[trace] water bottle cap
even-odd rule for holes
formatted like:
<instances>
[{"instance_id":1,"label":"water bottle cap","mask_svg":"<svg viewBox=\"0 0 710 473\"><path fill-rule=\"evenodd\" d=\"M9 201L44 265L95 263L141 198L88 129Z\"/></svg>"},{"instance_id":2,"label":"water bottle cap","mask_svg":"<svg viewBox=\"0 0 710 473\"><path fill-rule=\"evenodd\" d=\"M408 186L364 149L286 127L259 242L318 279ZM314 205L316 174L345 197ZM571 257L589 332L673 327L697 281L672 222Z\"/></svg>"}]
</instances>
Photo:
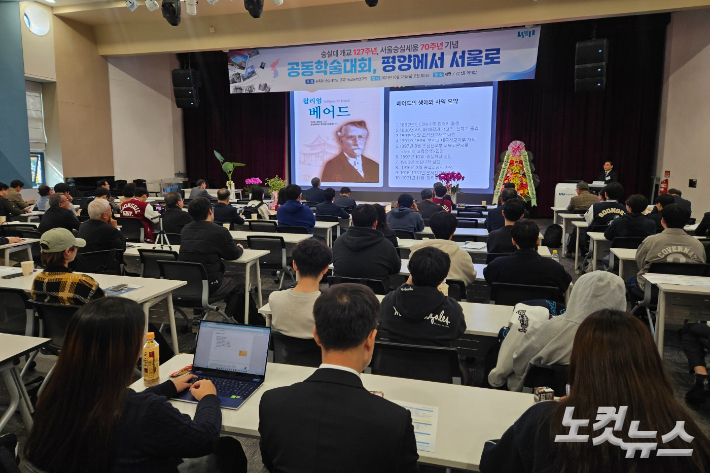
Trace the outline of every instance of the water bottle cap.
<instances>
[{"instance_id":1,"label":"water bottle cap","mask_svg":"<svg viewBox=\"0 0 710 473\"><path fill-rule=\"evenodd\" d=\"M146 337L147 340L154 340L155 337L154 332L147 332Z\"/></svg>"}]
</instances>

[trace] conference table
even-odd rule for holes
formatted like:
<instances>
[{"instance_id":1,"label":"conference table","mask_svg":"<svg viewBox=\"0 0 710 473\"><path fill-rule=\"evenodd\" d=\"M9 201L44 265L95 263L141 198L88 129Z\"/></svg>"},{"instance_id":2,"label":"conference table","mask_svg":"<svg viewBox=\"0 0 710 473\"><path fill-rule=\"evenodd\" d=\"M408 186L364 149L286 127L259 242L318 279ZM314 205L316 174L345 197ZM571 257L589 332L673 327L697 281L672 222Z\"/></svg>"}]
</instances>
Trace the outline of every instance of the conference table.
<instances>
[{"instance_id":1,"label":"conference table","mask_svg":"<svg viewBox=\"0 0 710 473\"><path fill-rule=\"evenodd\" d=\"M485 228L457 228L454 234L454 238L460 237L475 238L487 239L489 231ZM430 227L425 227L422 231L416 232L417 236L431 238L434 236L433 232Z\"/></svg>"},{"instance_id":2,"label":"conference table","mask_svg":"<svg viewBox=\"0 0 710 473\"><path fill-rule=\"evenodd\" d=\"M13 253L23 251L27 251L27 257L26 261L33 261L32 251L31 250L32 244L39 241L38 239L23 239L23 241L16 243L9 243L4 245L0 245L0 250L4 251L4 266L10 266L11 262L10 259L10 255Z\"/></svg>"},{"instance_id":3,"label":"conference table","mask_svg":"<svg viewBox=\"0 0 710 473\"><path fill-rule=\"evenodd\" d=\"M268 232L248 231L231 231L230 233L235 241L247 243L247 236L272 236L270 237L278 236L283 238L287 246L294 246L301 241L312 237L312 234L303 234L281 233Z\"/></svg>"},{"instance_id":4,"label":"conference table","mask_svg":"<svg viewBox=\"0 0 710 473\"><path fill-rule=\"evenodd\" d=\"M574 214L561 212L561 213L556 214L559 219L561 219L561 225L563 229L562 245L562 253L565 254L567 253L567 236L572 233L572 221L584 221L584 216L580 214Z\"/></svg>"},{"instance_id":5,"label":"conference table","mask_svg":"<svg viewBox=\"0 0 710 473\"><path fill-rule=\"evenodd\" d=\"M437 438L434 452L419 451L419 461L426 464L478 472L484 445L488 440L499 438L534 402L533 394L486 389L466 386L422 381L363 373L361 377L366 390L383 392L385 398L392 401L438 407ZM301 382L314 372L316 368L276 363L267 363L264 384L238 410L222 409L222 432L225 434L259 438L259 406L262 395L268 390ZM160 383L169 380L169 374L193 362L193 355L180 354L160 366ZM182 413L194 418L197 404L171 400L171 404ZM130 386L138 392L145 390L145 382L141 379Z\"/></svg>"},{"instance_id":6,"label":"conference table","mask_svg":"<svg viewBox=\"0 0 710 473\"><path fill-rule=\"evenodd\" d=\"M476 276L475 281L484 281L483 271L487 265L485 264L473 264L474 268L476 272ZM399 275L409 277L410 273L408 266L409 262L409 259L402 258L401 261L401 267ZM332 262L329 266L330 269L333 269L333 265Z\"/></svg>"},{"instance_id":7,"label":"conference table","mask_svg":"<svg viewBox=\"0 0 710 473\"><path fill-rule=\"evenodd\" d=\"M561 213L568 213L567 208L565 207L550 207L553 212L553 224L558 224L558 214Z\"/></svg>"},{"instance_id":8,"label":"conference table","mask_svg":"<svg viewBox=\"0 0 710 473\"><path fill-rule=\"evenodd\" d=\"M621 248L610 248L610 254L609 271L614 272L616 266L615 262L618 258L619 264L618 266L619 276L626 281L625 270L629 268L632 262L635 269L633 276L637 275L638 269L635 258L636 256L637 249Z\"/></svg>"},{"instance_id":9,"label":"conference table","mask_svg":"<svg viewBox=\"0 0 710 473\"><path fill-rule=\"evenodd\" d=\"M318 235L323 235L329 247L332 247L333 239L333 229L339 226L341 222L316 221L315 225L313 228L313 234ZM243 225L234 225L235 231L250 232L249 227L248 221L247 219ZM271 233L271 235L284 235L284 233Z\"/></svg>"},{"instance_id":10,"label":"conference table","mask_svg":"<svg viewBox=\"0 0 710 473\"><path fill-rule=\"evenodd\" d=\"M125 284L136 288L120 295L141 305L145 314L145 330L148 328L150 308L164 300L167 300L167 309L171 331L173 348L176 354L179 350L172 297L172 291L187 284L185 281L134 277L88 273L84 273L97 281L103 290L121 284ZM33 281L38 270L32 274L8 279L0 279L0 288L19 289L31 294ZM21 273L21 268L0 268L0 276Z\"/></svg>"}]
</instances>

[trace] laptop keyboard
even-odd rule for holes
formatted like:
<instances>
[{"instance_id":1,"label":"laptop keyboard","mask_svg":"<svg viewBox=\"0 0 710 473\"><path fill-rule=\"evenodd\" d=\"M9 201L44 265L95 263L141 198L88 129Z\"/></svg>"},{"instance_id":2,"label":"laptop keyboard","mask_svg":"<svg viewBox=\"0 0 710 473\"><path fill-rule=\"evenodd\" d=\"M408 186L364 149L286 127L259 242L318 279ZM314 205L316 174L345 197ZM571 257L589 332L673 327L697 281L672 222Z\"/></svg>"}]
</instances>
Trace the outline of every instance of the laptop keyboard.
<instances>
[{"instance_id":1,"label":"laptop keyboard","mask_svg":"<svg viewBox=\"0 0 710 473\"><path fill-rule=\"evenodd\" d=\"M257 384L250 382L215 377L203 376L199 376L197 380L202 380L204 379L209 380L214 384L218 394L221 396L228 397L234 399L246 399L258 386Z\"/></svg>"}]
</instances>

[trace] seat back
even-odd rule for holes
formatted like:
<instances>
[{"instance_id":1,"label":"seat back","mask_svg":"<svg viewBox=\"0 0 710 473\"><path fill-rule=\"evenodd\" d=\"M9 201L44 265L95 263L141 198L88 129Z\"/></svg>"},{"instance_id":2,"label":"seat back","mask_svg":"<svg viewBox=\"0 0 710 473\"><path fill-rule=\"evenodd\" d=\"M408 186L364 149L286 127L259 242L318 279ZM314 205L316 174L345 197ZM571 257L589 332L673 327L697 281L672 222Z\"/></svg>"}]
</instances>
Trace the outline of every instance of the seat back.
<instances>
[{"instance_id":1,"label":"seat back","mask_svg":"<svg viewBox=\"0 0 710 473\"><path fill-rule=\"evenodd\" d=\"M178 261L178 253L174 251L146 249L138 249L139 256L141 267L140 277L160 279L160 269L158 265L158 261Z\"/></svg>"},{"instance_id":2,"label":"seat back","mask_svg":"<svg viewBox=\"0 0 710 473\"><path fill-rule=\"evenodd\" d=\"M457 228L478 228L478 220L476 219L469 219L471 218L463 219L459 218L458 220L457 218Z\"/></svg>"},{"instance_id":3,"label":"seat back","mask_svg":"<svg viewBox=\"0 0 710 473\"><path fill-rule=\"evenodd\" d=\"M105 274L122 275L122 270L123 252L114 248L113 249L90 252L77 253L75 258L71 265L73 270L79 272Z\"/></svg>"},{"instance_id":4,"label":"seat back","mask_svg":"<svg viewBox=\"0 0 710 473\"><path fill-rule=\"evenodd\" d=\"M376 341L371 366L372 374L453 384L455 378L461 378L461 373L458 361L458 355L456 349L447 347L434 347L400 344L382 341Z\"/></svg>"},{"instance_id":5,"label":"seat back","mask_svg":"<svg viewBox=\"0 0 710 473\"><path fill-rule=\"evenodd\" d=\"M448 296L452 297L458 301L467 301L467 297L466 286L464 281L460 280L450 279L446 279L446 283L449 285L448 292Z\"/></svg>"},{"instance_id":6,"label":"seat back","mask_svg":"<svg viewBox=\"0 0 710 473\"><path fill-rule=\"evenodd\" d=\"M276 225L276 232L279 233L302 234L308 234L308 228L300 226L296 226Z\"/></svg>"},{"instance_id":7,"label":"seat back","mask_svg":"<svg viewBox=\"0 0 710 473\"><path fill-rule=\"evenodd\" d=\"M612 241L611 248L616 248L637 249L646 237L615 237Z\"/></svg>"},{"instance_id":8,"label":"seat back","mask_svg":"<svg viewBox=\"0 0 710 473\"><path fill-rule=\"evenodd\" d=\"M341 219L337 216L321 215L316 215L316 221L333 222L339 222L340 220Z\"/></svg>"},{"instance_id":9,"label":"seat back","mask_svg":"<svg viewBox=\"0 0 710 473\"><path fill-rule=\"evenodd\" d=\"M588 227L588 232L601 232L603 233L608 227L608 225L595 225L589 228Z\"/></svg>"},{"instance_id":10,"label":"seat back","mask_svg":"<svg viewBox=\"0 0 710 473\"><path fill-rule=\"evenodd\" d=\"M244 205L248 204L251 200L249 199L237 199L237 204Z\"/></svg>"},{"instance_id":11,"label":"seat back","mask_svg":"<svg viewBox=\"0 0 710 473\"><path fill-rule=\"evenodd\" d=\"M413 232L402 230L394 230L395 234L398 239L413 239L411 240L417 239L415 233Z\"/></svg>"},{"instance_id":12,"label":"seat back","mask_svg":"<svg viewBox=\"0 0 710 473\"><path fill-rule=\"evenodd\" d=\"M658 262L656 263L652 263L647 272L654 273L694 276L710 276L710 264L688 263L674 263Z\"/></svg>"},{"instance_id":13,"label":"seat back","mask_svg":"<svg viewBox=\"0 0 710 473\"><path fill-rule=\"evenodd\" d=\"M462 218L473 218L471 219L483 218L483 214L480 212L469 211L465 210L467 211L458 211L457 216L457 217Z\"/></svg>"},{"instance_id":14,"label":"seat back","mask_svg":"<svg viewBox=\"0 0 710 473\"><path fill-rule=\"evenodd\" d=\"M0 305L0 333L19 335L25 335L28 319L34 318L34 309L25 290L18 289L0 288L0 299L2 302Z\"/></svg>"},{"instance_id":15,"label":"seat back","mask_svg":"<svg viewBox=\"0 0 710 473\"><path fill-rule=\"evenodd\" d=\"M274 330L271 331L274 351L274 362L295 365L314 367L318 367L321 363L321 349L316 343L314 339L302 339L288 336Z\"/></svg>"},{"instance_id":16,"label":"seat back","mask_svg":"<svg viewBox=\"0 0 710 473\"><path fill-rule=\"evenodd\" d=\"M52 339L46 348L53 354L58 354L63 345L67 327L71 318L80 307L76 306L50 304L36 301L30 301L43 325L43 337Z\"/></svg>"},{"instance_id":17,"label":"seat back","mask_svg":"<svg viewBox=\"0 0 710 473\"><path fill-rule=\"evenodd\" d=\"M489 264L497 258L500 257L509 256L513 253L487 253L486 258L486 264Z\"/></svg>"},{"instance_id":18,"label":"seat back","mask_svg":"<svg viewBox=\"0 0 710 473\"><path fill-rule=\"evenodd\" d=\"M248 225L249 227L249 231L253 231L268 232L276 233L277 222L268 220L256 220L258 221L251 220L247 220Z\"/></svg>"},{"instance_id":19,"label":"seat back","mask_svg":"<svg viewBox=\"0 0 710 473\"><path fill-rule=\"evenodd\" d=\"M490 298L497 305L506 305L513 306L518 303L529 300L542 299L561 302L558 288L547 286L540 286L506 283L493 283L491 286L491 293Z\"/></svg>"},{"instance_id":20,"label":"seat back","mask_svg":"<svg viewBox=\"0 0 710 473\"><path fill-rule=\"evenodd\" d=\"M5 224L0 226L0 231L2 236L9 237L32 238L36 237L25 236L25 232L35 232L38 234L37 226L30 224Z\"/></svg>"},{"instance_id":21,"label":"seat back","mask_svg":"<svg viewBox=\"0 0 710 473\"><path fill-rule=\"evenodd\" d=\"M181 243L181 234L177 233L165 233L165 235L168 239L171 245L180 245Z\"/></svg>"},{"instance_id":22,"label":"seat back","mask_svg":"<svg viewBox=\"0 0 710 473\"><path fill-rule=\"evenodd\" d=\"M173 280L186 281L186 285L173 290L172 293L173 301L178 305L198 307L204 307L208 305L209 291L209 284L206 271L204 267L201 263L174 261L157 260L161 278Z\"/></svg>"},{"instance_id":23,"label":"seat back","mask_svg":"<svg viewBox=\"0 0 710 473\"><path fill-rule=\"evenodd\" d=\"M144 242L144 227L142 222L139 218L125 217L120 217L116 219L118 226L121 226L120 231L126 239L126 241L133 242Z\"/></svg>"},{"instance_id":24,"label":"seat back","mask_svg":"<svg viewBox=\"0 0 710 473\"><path fill-rule=\"evenodd\" d=\"M358 278L345 277L337 276L328 276L327 278L329 286L330 287L337 284L345 283L349 283L360 284L365 285L371 288L375 294L385 295L389 292L385 286L383 281L378 279Z\"/></svg>"},{"instance_id":25,"label":"seat back","mask_svg":"<svg viewBox=\"0 0 710 473\"><path fill-rule=\"evenodd\" d=\"M566 395L566 388L568 377L568 365L555 364L547 366L539 366L533 365L528 367L528 370L523 381L523 388L550 387L555 391L555 396L561 397Z\"/></svg>"},{"instance_id":26,"label":"seat back","mask_svg":"<svg viewBox=\"0 0 710 473\"><path fill-rule=\"evenodd\" d=\"M271 269L282 270L286 265L286 245L282 236L255 236L247 235L247 244L250 249L261 250L268 250L269 254L262 256L259 260L260 267L263 269Z\"/></svg>"}]
</instances>

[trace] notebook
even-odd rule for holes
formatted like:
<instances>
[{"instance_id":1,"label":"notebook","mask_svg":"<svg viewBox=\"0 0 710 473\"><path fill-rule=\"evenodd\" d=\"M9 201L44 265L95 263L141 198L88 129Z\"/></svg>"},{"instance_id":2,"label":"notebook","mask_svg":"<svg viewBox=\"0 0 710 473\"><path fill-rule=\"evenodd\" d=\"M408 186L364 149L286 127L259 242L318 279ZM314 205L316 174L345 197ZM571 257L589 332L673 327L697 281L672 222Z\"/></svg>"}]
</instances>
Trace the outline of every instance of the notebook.
<instances>
[{"instance_id":1,"label":"notebook","mask_svg":"<svg viewBox=\"0 0 710 473\"><path fill-rule=\"evenodd\" d=\"M209 379L214 383L223 408L237 409L264 383L270 334L270 328L208 321L202 320L200 325L192 371L200 379ZM187 389L176 398L176 400L194 403L198 402Z\"/></svg>"}]
</instances>

